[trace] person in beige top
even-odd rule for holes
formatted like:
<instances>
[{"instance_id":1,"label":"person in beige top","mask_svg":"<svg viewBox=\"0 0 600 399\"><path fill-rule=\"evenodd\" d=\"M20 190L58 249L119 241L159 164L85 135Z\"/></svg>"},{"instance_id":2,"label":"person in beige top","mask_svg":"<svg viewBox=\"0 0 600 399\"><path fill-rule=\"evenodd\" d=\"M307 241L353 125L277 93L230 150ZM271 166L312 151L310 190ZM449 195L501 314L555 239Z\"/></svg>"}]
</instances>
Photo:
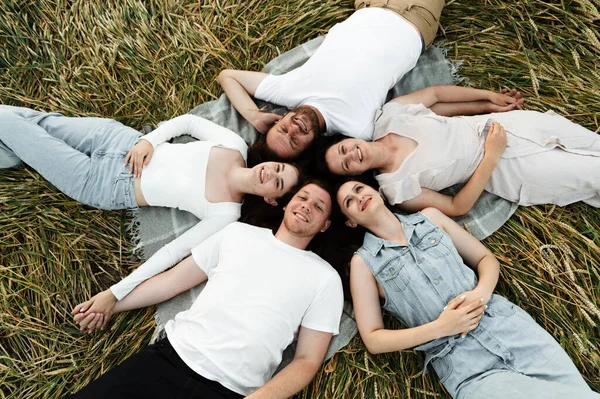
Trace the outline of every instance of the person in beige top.
<instances>
[{"instance_id":1,"label":"person in beige top","mask_svg":"<svg viewBox=\"0 0 600 399\"><path fill-rule=\"evenodd\" d=\"M385 105L377 116L373 143L352 139L339 140L324 151L326 164L331 172L341 175L357 175L371 169L376 169L380 190L390 203L398 205L406 211L414 212L431 206L439 209L449 216L457 216L467 213L484 190L521 205L554 204L562 206L579 201L600 208L600 136L551 111L545 113L515 109L505 112L472 116L448 117L439 116L428 108L447 107L460 107L466 114L473 114L476 108L483 100L500 108L520 108L521 100L507 94L453 86L433 86L394 99ZM458 183L467 183L455 197L436 192Z\"/></svg>"}]
</instances>

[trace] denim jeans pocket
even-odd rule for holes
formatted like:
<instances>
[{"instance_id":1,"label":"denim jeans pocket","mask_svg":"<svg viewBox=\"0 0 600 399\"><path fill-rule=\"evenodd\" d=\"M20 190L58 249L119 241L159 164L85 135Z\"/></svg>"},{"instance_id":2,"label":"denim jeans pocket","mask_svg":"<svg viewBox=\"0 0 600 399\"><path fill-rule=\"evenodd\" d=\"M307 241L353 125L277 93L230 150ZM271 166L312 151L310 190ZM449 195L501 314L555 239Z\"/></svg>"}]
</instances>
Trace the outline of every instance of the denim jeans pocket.
<instances>
[{"instance_id":1,"label":"denim jeans pocket","mask_svg":"<svg viewBox=\"0 0 600 399\"><path fill-rule=\"evenodd\" d=\"M432 358L431 363L432 366L439 378L441 383L444 383L450 376L452 372L452 361L450 356L446 356L436 357Z\"/></svg>"},{"instance_id":2,"label":"denim jeans pocket","mask_svg":"<svg viewBox=\"0 0 600 399\"><path fill-rule=\"evenodd\" d=\"M488 304L488 309L491 315L498 315L506 317L511 316L516 312L517 306L513 304L509 301L503 297L498 295L493 295L492 300Z\"/></svg>"},{"instance_id":3,"label":"denim jeans pocket","mask_svg":"<svg viewBox=\"0 0 600 399\"><path fill-rule=\"evenodd\" d=\"M110 199L112 207L115 209L125 209L130 207L131 205L132 188L133 184L132 183L133 175L126 172L123 172L118 175L113 184L111 190L111 195Z\"/></svg>"}]
</instances>

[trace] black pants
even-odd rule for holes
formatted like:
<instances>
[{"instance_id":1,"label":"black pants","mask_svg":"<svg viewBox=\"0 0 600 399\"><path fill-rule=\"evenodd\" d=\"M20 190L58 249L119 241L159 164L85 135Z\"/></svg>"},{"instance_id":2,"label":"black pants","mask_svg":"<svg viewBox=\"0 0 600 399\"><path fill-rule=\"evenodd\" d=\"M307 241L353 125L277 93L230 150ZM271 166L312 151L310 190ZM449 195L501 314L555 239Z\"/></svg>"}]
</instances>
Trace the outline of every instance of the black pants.
<instances>
[{"instance_id":1,"label":"black pants","mask_svg":"<svg viewBox=\"0 0 600 399\"><path fill-rule=\"evenodd\" d=\"M236 399L244 397L230 390L217 383L207 379L196 373L185 364L172 347L166 337L152 345L148 346L119 365L110 370L75 394L70 398L109 398L113 399L122 398L201 398Z\"/></svg>"}]
</instances>

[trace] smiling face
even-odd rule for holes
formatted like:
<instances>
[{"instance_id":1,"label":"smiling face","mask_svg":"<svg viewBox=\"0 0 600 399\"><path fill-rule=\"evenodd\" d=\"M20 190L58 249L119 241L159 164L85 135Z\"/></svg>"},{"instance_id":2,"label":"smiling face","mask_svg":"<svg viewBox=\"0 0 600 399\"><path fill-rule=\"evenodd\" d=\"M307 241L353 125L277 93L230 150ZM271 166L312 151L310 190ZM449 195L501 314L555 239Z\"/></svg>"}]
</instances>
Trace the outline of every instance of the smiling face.
<instances>
[{"instance_id":1,"label":"smiling face","mask_svg":"<svg viewBox=\"0 0 600 399\"><path fill-rule=\"evenodd\" d=\"M264 162L253 167L251 176L254 195L270 198L277 198L287 193L290 189L298 184L299 172L295 167L287 163L271 162Z\"/></svg>"},{"instance_id":2,"label":"smiling face","mask_svg":"<svg viewBox=\"0 0 600 399\"><path fill-rule=\"evenodd\" d=\"M288 113L267 132L266 141L268 148L281 158L288 159L298 156L301 152L307 148L319 133L319 121L318 116L313 108L304 107L300 107Z\"/></svg>"},{"instance_id":3,"label":"smiling face","mask_svg":"<svg viewBox=\"0 0 600 399\"><path fill-rule=\"evenodd\" d=\"M331 199L329 193L324 189L314 184L309 184L302 187L290 201L286 207L283 222L284 225L289 232L300 237L312 237L328 228L330 223L329 218L331 211Z\"/></svg>"},{"instance_id":4,"label":"smiling face","mask_svg":"<svg viewBox=\"0 0 600 399\"><path fill-rule=\"evenodd\" d=\"M353 176L358 175L370 169L371 152L368 143L360 139L345 139L336 144L332 145L325 153L325 159L328 167L332 173L339 175Z\"/></svg>"},{"instance_id":5,"label":"smiling face","mask_svg":"<svg viewBox=\"0 0 600 399\"><path fill-rule=\"evenodd\" d=\"M364 226L370 221L372 221L373 216L378 209L385 206L383 199L378 191L363 183L355 181L350 181L343 184L339 189L337 193L337 200L342 212L350 222Z\"/></svg>"}]
</instances>

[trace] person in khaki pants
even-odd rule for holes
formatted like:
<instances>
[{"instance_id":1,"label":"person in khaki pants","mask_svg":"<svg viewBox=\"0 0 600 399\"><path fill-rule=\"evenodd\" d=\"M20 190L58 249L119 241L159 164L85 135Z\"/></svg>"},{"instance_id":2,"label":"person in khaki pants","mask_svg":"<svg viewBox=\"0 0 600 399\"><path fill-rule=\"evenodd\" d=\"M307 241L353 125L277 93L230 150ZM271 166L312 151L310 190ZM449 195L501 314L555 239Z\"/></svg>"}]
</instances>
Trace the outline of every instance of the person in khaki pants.
<instances>
[{"instance_id":1,"label":"person in khaki pants","mask_svg":"<svg viewBox=\"0 0 600 399\"><path fill-rule=\"evenodd\" d=\"M372 140L374 118L377 110L384 104L387 93L397 81L415 66L420 55L432 42L438 29L440 15L444 6L444 0L356 0L355 5L357 10L347 19L331 28L320 47L304 65L281 75L274 75L258 72L234 70L225 70L220 73L218 80L235 108L261 133L265 134L262 143L275 158L293 158L309 147L317 135L340 133L356 138ZM263 112L256 105L252 97L284 106L292 110L284 116Z\"/></svg>"}]
</instances>

